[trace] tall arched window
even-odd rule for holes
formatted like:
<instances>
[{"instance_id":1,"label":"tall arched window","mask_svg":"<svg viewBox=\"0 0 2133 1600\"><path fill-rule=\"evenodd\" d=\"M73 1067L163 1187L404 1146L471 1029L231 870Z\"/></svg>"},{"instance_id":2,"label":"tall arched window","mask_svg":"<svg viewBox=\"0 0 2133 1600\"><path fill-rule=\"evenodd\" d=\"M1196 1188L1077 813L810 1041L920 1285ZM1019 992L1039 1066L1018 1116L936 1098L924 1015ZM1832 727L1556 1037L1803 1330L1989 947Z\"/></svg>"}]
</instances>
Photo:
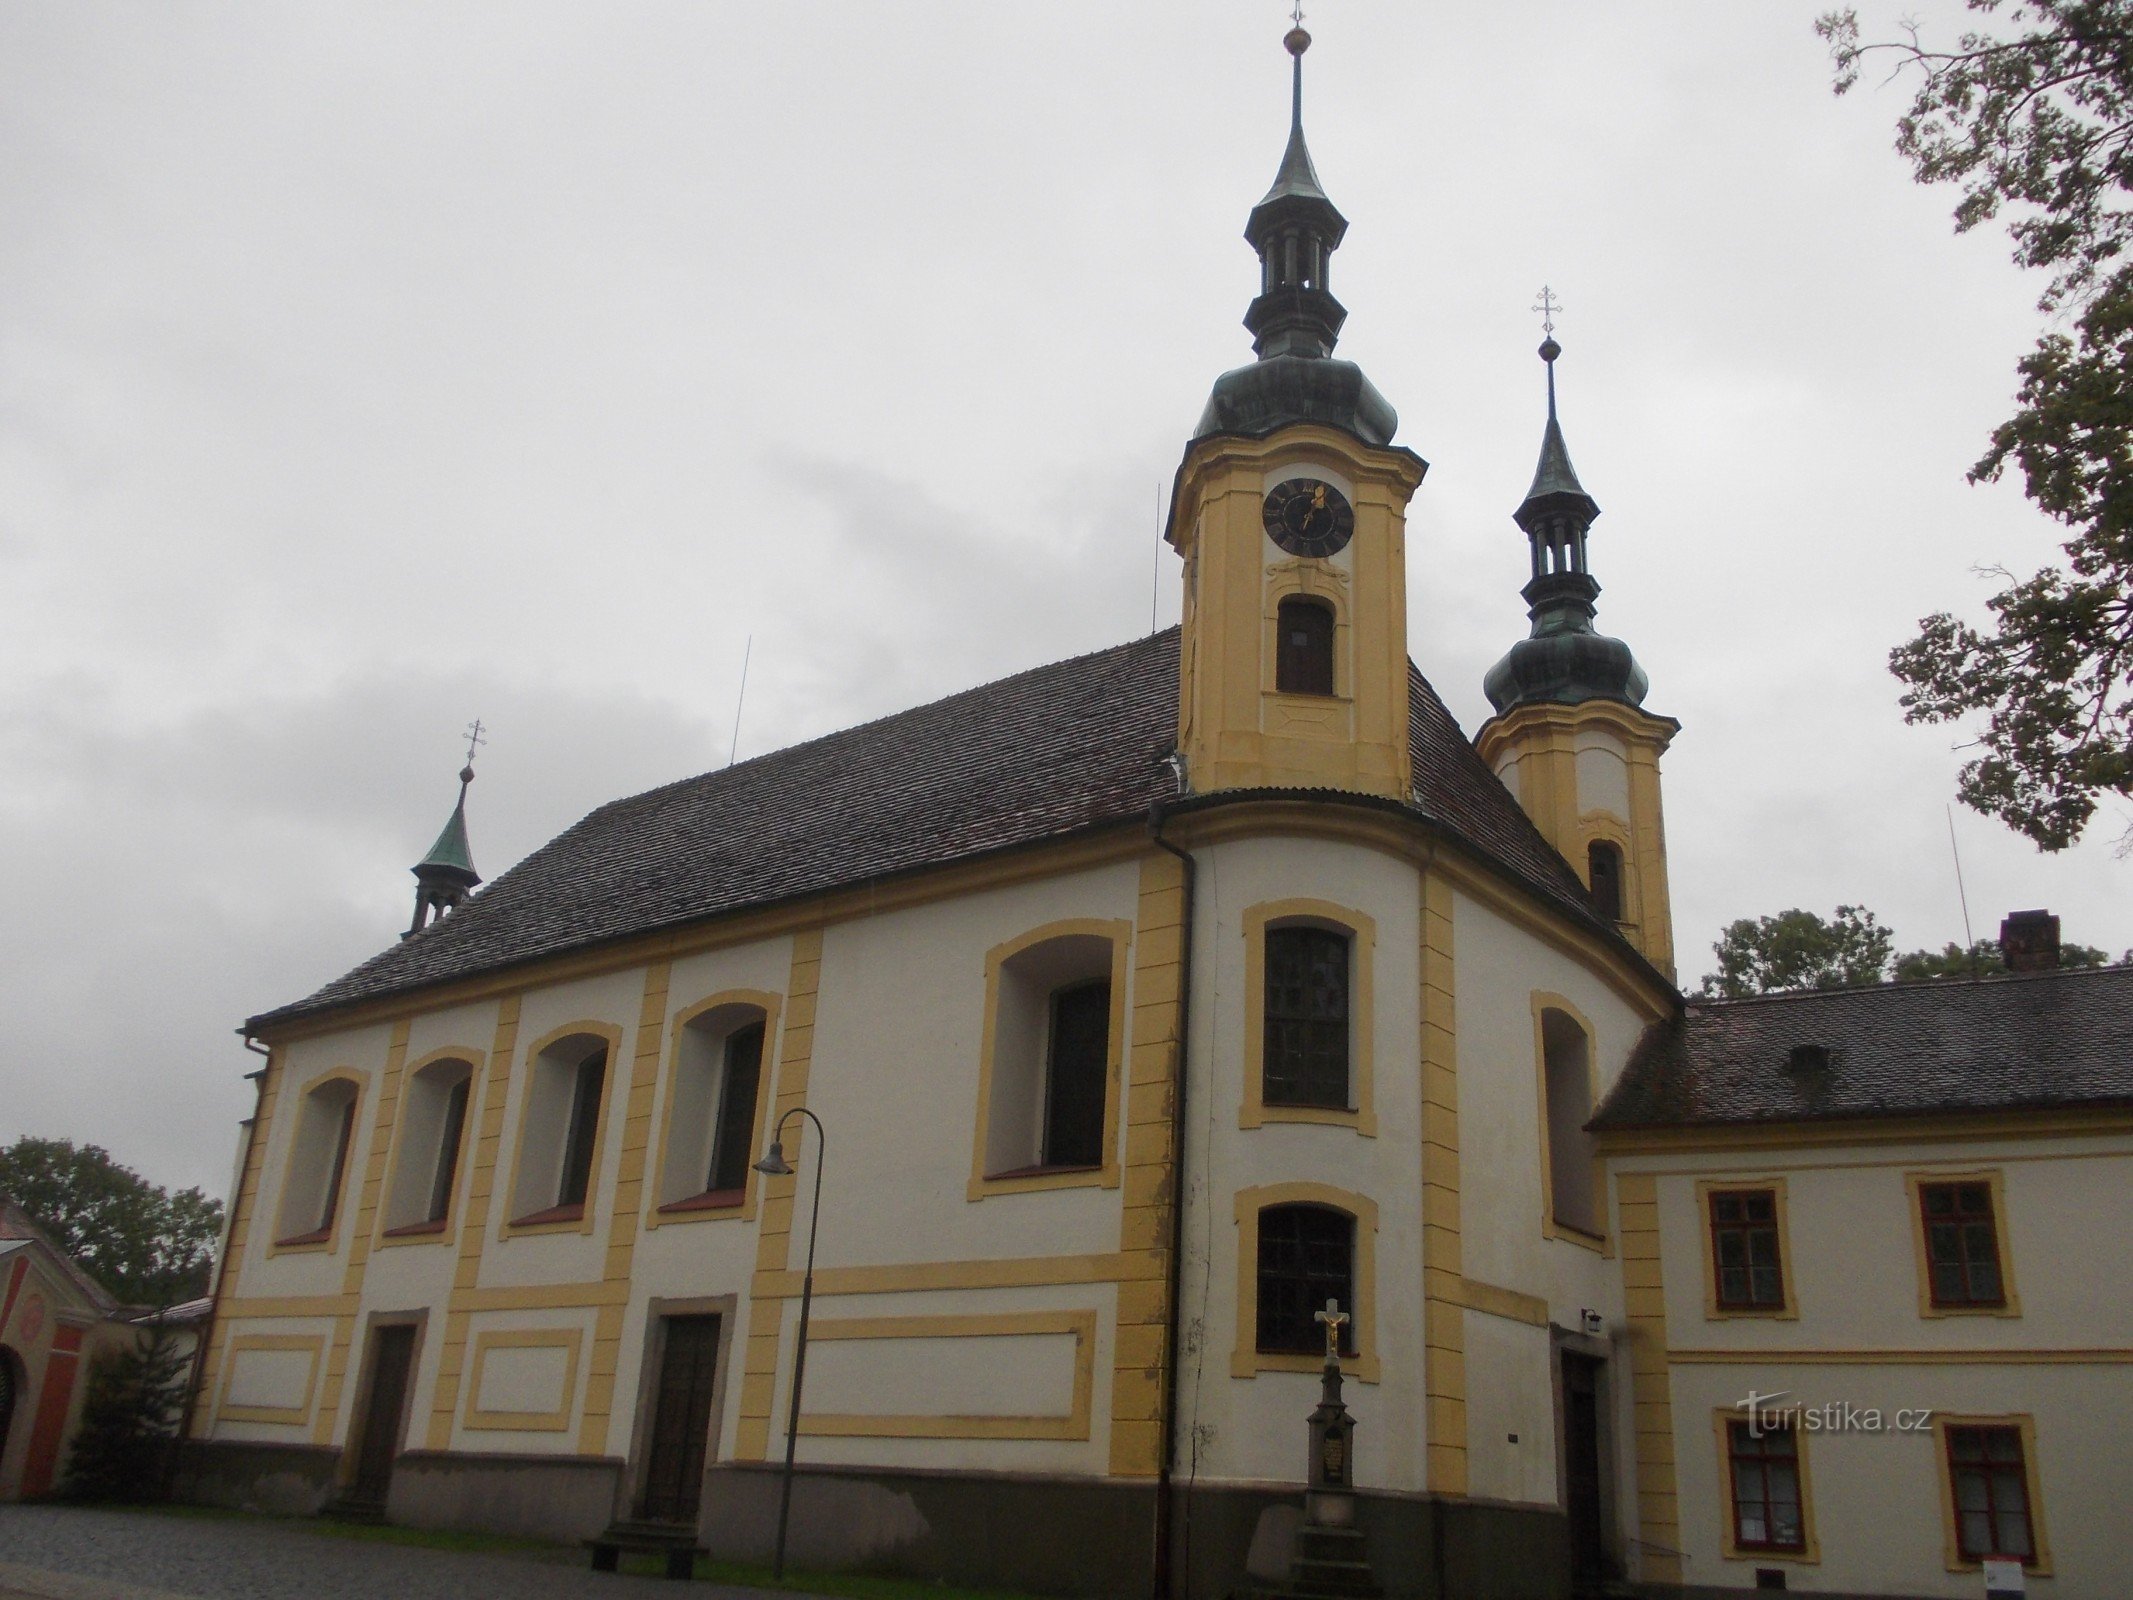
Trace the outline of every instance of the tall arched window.
<instances>
[{"instance_id":1,"label":"tall arched window","mask_svg":"<svg viewBox=\"0 0 2133 1600\"><path fill-rule=\"evenodd\" d=\"M1116 1159L1109 1134L1115 1130L1115 1080L1122 1049L1123 1013L1117 1011L1126 926L1082 919L1048 926L988 952L987 1012L981 1062L979 1148L973 1183L1024 1182L1075 1173L1095 1174Z\"/></svg>"},{"instance_id":2,"label":"tall arched window","mask_svg":"<svg viewBox=\"0 0 2133 1600\"><path fill-rule=\"evenodd\" d=\"M442 1233L449 1217L463 1150L473 1072L471 1061L449 1057L425 1063L409 1076L393 1184L386 1203L387 1235Z\"/></svg>"},{"instance_id":3,"label":"tall arched window","mask_svg":"<svg viewBox=\"0 0 2133 1600\"><path fill-rule=\"evenodd\" d=\"M1555 1223L1591 1236L1601 1234L1593 1138L1584 1128L1593 1113L1590 1043L1584 1028L1567 1012L1552 1007L1541 1010L1540 1021L1550 1219Z\"/></svg>"},{"instance_id":4,"label":"tall arched window","mask_svg":"<svg viewBox=\"0 0 2133 1600\"><path fill-rule=\"evenodd\" d=\"M1315 1319L1330 1298L1353 1317L1355 1310L1355 1218L1347 1212L1312 1203L1268 1206L1258 1213L1256 1348L1263 1353L1321 1355L1325 1348L1324 1326ZM1355 1354L1354 1321L1342 1327L1342 1354Z\"/></svg>"},{"instance_id":5,"label":"tall arched window","mask_svg":"<svg viewBox=\"0 0 2133 1600\"><path fill-rule=\"evenodd\" d=\"M750 1167L758 1152L755 1148L773 996L715 1002L687 1017L678 1032L660 1190L661 1206L670 1213L737 1208L746 1202Z\"/></svg>"},{"instance_id":6,"label":"tall arched window","mask_svg":"<svg viewBox=\"0 0 2133 1600\"><path fill-rule=\"evenodd\" d=\"M611 1048L608 1038L575 1031L539 1050L531 1065L522 1117L512 1211L513 1225L577 1221L584 1218L596 1167Z\"/></svg>"},{"instance_id":7,"label":"tall arched window","mask_svg":"<svg viewBox=\"0 0 2133 1600\"><path fill-rule=\"evenodd\" d=\"M1268 928L1265 938L1265 1018L1262 1099L1268 1106L1303 1106L1342 1109L1350 1107L1350 937L1343 932L1304 923Z\"/></svg>"},{"instance_id":8,"label":"tall arched window","mask_svg":"<svg viewBox=\"0 0 2133 1600\"><path fill-rule=\"evenodd\" d=\"M279 1218L278 1245L322 1244L330 1241L339 1211L351 1150L361 1086L351 1077L333 1077L310 1088L300 1102Z\"/></svg>"},{"instance_id":9,"label":"tall arched window","mask_svg":"<svg viewBox=\"0 0 2133 1600\"><path fill-rule=\"evenodd\" d=\"M1588 846L1588 882L1591 894L1602 914L1612 921L1620 922L1624 917L1622 883L1622 853L1618 845L1606 840L1594 840Z\"/></svg>"},{"instance_id":10,"label":"tall arched window","mask_svg":"<svg viewBox=\"0 0 2133 1600\"><path fill-rule=\"evenodd\" d=\"M1332 609L1321 601L1294 596L1280 601L1277 614L1276 690L1284 694L1331 695L1335 692L1334 648L1335 624Z\"/></svg>"}]
</instances>

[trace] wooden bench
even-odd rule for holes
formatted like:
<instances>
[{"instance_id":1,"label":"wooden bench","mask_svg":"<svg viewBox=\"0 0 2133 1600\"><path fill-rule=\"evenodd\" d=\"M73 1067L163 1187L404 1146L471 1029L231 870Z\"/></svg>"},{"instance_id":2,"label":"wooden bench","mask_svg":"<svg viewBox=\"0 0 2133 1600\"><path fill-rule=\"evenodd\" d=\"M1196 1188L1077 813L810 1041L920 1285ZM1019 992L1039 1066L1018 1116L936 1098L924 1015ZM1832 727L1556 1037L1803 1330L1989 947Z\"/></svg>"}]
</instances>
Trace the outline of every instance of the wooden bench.
<instances>
[{"instance_id":1,"label":"wooden bench","mask_svg":"<svg viewBox=\"0 0 2133 1600\"><path fill-rule=\"evenodd\" d=\"M637 1523L616 1523L598 1536L581 1541L591 1553L591 1569L598 1572L616 1572L622 1552L659 1554L665 1557L664 1576L670 1579L692 1579L696 1558L707 1554L707 1548L697 1542L693 1528Z\"/></svg>"}]
</instances>

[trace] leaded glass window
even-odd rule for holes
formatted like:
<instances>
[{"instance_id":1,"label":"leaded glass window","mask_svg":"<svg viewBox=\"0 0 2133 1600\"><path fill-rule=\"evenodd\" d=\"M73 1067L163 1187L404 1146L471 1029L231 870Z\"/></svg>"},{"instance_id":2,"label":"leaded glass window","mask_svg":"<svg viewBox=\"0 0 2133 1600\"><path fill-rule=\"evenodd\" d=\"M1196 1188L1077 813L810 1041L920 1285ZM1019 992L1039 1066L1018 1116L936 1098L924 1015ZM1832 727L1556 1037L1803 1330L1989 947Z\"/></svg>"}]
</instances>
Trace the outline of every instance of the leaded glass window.
<instances>
[{"instance_id":1,"label":"leaded glass window","mask_svg":"<svg viewBox=\"0 0 2133 1600\"><path fill-rule=\"evenodd\" d=\"M1267 1104L1349 1109L1349 1041L1350 941L1347 934L1309 926L1270 928L1265 937L1265 1008L1262 1101Z\"/></svg>"}]
</instances>

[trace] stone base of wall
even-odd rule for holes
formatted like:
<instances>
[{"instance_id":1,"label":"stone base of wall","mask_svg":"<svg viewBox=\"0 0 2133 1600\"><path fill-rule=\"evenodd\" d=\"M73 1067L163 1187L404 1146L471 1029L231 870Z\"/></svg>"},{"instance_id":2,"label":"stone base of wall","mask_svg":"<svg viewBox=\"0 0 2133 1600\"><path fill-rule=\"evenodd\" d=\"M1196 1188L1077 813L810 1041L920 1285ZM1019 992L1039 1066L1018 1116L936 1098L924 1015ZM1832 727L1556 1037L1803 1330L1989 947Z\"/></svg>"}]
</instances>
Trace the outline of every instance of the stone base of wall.
<instances>
[{"instance_id":1,"label":"stone base of wall","mask_svg":"<svg viewBox=\"0 0 2133 1600\"><path fill-rule=\"evenodd\" d=\"M333 1494L341 1455L339 1448L306 1445L193 1440L182 1447L173 1483L173 1497L180 1502L279 1515L314 1515Z\"/></svg>"},{"instance_id":2,"label":"stone base of wall","mask_svg":"<svg viewBox=\"0 0 2133 1600\"><path fill-rule=\"evenodd\" d=\"M787 1560L801 1567L858 1568L967 1585L1076 1596L1137 1596L1147 1593L1153 1553L1154 1484L1012 1475L855 1468L802 1468L795 1475ZM1358 1511L1379 1581L1394 1600L1556 1600L1569 1594L1565 1519L1552 1511L1484 1503L1364 1493ZM1191 1600L1221 1600L1248 1583L1285 1577L1291 1532L1299 1514L1301 1490L1207 1484L1176 1494L1172 1539L1177 1593ZM780 1475L777 1467L726 1465L708 1470L699 1535L716 1556L767 1564L773 1554Z\"/></svg>"},{"instance_id":3,"label":"stone base of wall","mask_svg":"<svg viewBox=\"0 0 2133 1600\"><path fill-rule=\"evenodd\" d=\"M561 1457L535 1454L423 1452L405 1451L395 1462L386 1508L387 1521L412 1527L473 1530L559 1542L573 1542L600 1533L615 1518L625 1462L615 1457Z\"/></svg>"}]
</instances>

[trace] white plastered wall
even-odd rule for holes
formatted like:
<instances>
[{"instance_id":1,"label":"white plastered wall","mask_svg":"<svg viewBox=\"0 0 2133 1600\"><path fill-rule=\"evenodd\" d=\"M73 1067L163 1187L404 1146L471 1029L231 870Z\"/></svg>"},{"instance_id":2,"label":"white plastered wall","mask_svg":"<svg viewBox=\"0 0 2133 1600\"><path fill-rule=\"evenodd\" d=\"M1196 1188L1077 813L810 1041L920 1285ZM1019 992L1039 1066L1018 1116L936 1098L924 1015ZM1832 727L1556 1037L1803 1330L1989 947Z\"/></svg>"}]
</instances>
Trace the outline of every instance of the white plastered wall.
<instances>
[{"instance_id":1,"label":"white plastered wall","mask_svg":"<svg viewBox=\"0 0 2133 1600\"><path fill-rule=\"evenodd\" d=\"M1375 1341L1382 1373L1377 1383L1349 1382L1345 1396L1357 1421L1355 1475L1363 1488L1420 1489L1425 1457L1421 1278L1420 1073L1420 881L1411 863L1363 846L1316 840L1268 839L1230 842L1200 851L1186 1145L1186 1196L1180 1404L1200 1480L1297 1481L1305 1465L1305 1421L1318 1398L1316 1373L1263 1371L1250 1378L1233 1378L1240 1267L1234 1196L1242 1188L1304 1180L1363 1195L1377 1203ZM1375 921L1372 1044L1376 1134L1366 1137L1350 1126L1277 1121L1240 1129L1246 1025L1244 913L1255 904L1303 896L1362 911Z\"/></svg>"},{"instance_id":2,"label":"white plastered wall","mask_svg":"<svg viewBox=\"0 0 2133 1600\"><path fill-rule=\"evenodd\" d=\"M1751 1589L1757 1566L1791 1566L1793 1588L1971 1597L1982 1591L1977 1571L1948 1571L1944 1558L1939 1447L1931 1433L1814 1432L1808 1436L1810 1488L1820 1560L1810 1566L1721 1553L1728 1504L1712 1413L1738 1404L1750 1390L1807 1406L1877 1409L1891 1425L1897 1410L1932 1409L1956 1415L2033 1417L2042 1513L2054 1574L2029 1578L2029 1592L2062 1600L2119 1600L2133 1552L2125 1533L2122 1486L2133 1474L2133 1338L2133 1262L2122 1249L2098 1249L2099 1229L2121 1234L2133 1181L2133 1142L2122 1138L1929 1142L1633 1158L1635 1168L1657 1173L1685 1582ZM1906 1173L1990 1173L2004 1185L2000 1241L2019 1296L2020 1316L1922 1317ZM1783 1177L1796 1319L1712 1318L1706 1314L1704 1237L1697 1182L1743 1183Z\"/></svg>"}]
</instances>

